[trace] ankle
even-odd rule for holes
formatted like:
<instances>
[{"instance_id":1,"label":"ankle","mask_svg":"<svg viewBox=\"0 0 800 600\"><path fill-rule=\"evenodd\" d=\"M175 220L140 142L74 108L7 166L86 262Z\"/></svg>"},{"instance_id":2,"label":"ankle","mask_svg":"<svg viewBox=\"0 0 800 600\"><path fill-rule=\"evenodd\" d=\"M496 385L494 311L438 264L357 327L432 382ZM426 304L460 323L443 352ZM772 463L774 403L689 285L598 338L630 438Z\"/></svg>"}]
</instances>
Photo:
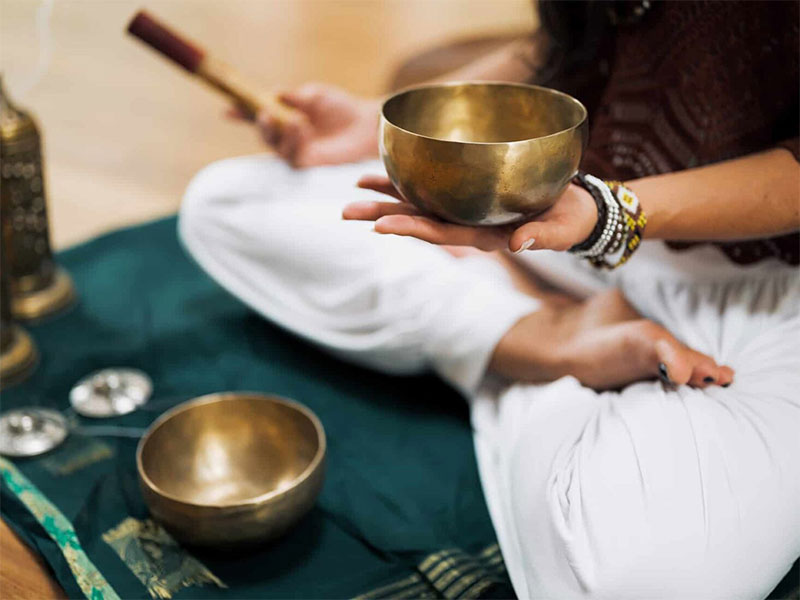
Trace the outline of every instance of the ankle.
<instances>
[{"instance_id":1,"label":"ankle","mask_svg":"<svg viewBox=\"0 0 800 600\"><path fill-rule=\"evenodd\" d=\"M513 326L500 341L496 347L489 366L491 372L513 379L531 382L551 381L568 373L569 358L565 343L569 335L572 307L544 301L539 310L524 317Z\"/></svg>"}]
</instances>

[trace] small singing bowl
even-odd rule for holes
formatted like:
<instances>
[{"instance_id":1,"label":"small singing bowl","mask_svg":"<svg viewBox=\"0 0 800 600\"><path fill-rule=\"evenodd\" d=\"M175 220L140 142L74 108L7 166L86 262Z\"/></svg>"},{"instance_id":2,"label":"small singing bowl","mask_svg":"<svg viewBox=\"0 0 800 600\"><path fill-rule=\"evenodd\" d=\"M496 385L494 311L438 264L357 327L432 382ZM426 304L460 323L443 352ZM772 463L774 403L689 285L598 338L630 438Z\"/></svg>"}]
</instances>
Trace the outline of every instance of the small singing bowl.
<instances>
[{"instance_id":1,"label":"small singing bowl","mask_svg":"<svg viewBox=\"0 0 800 600\"><path fill-rule=\"evenodd\" d=\"M419 208L448 221L468 225L499 225L512 223L541 213L552 205L577 172L588 135L587 111L579 101L564 93L538 86L504 83L453 83L410 88L389 98L382 106L379 140L382 158L389 177L404 198Z\"/></svg>"},{"instance_id":2,"label":"small singing bowl","mask_svg":"<svg viewBox=\"0 0 800 600\"><path fill-rule=\"evenodd\" d=\"M207 395L179 405L156 420L139 442L136 458L141 489L152 516L162 523L175 537L186 544L226 549L253 545L274 539L285 532L311 509L322 487L325 466L326 442L324 430L318 418L307 407L282 398L247 392L232 392Z\"/></svg>"}]
</instances>

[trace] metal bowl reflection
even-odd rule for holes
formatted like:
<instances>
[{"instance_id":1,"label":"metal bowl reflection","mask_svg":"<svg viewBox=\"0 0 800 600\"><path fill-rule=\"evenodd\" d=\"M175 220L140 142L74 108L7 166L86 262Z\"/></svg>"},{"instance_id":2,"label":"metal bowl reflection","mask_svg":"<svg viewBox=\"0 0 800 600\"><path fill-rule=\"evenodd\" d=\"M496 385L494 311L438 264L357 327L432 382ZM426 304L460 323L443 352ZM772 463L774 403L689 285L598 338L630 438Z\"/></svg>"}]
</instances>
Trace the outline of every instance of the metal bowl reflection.
<instances>
[{"instance_id":1,"label":"metal bowl reflection","mask_svg":"<svg viewBox=\"0 0 800 600\"><path fill-rule=\"evenodd\" d=\"M449 221L471 225L497 225L511 223L544 211L552 205L576 173L587 141L587 111L581 103L563 92L537 86L503 83L453 83L412 88L394 95L383 104L379 138L382 156L388 175L403 197L418 207Z\"/></svg>"},{"instance_id":2,"label":"metal bowl reflection","mask_svg":"<svg viewBox=\"0 0 800 600\"><path fill-rule=\"evenodd\" d=\"M223 548L253 544L273 539L286 531L312 507L322 487L326 450L326 438L320 421L309 409L297 403L277 397L245 392L232 392L207 395L182 404L162 415L141 439L137 449L137 469L144 498L152 514L177 538L185 543Z\"/></svg>"}]
</instances>

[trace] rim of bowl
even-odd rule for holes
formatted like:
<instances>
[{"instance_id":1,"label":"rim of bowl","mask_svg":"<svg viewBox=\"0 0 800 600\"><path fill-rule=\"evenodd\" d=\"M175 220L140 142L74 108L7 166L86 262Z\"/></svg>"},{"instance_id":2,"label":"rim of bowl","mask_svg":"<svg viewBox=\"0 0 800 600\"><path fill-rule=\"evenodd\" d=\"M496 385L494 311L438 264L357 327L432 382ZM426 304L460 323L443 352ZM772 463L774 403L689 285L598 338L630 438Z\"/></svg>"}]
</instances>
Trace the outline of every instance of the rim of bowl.
<instances>
[{"instance_id":1,"label":"rim of bowl","mask_svg":"<svg viewBox=\"0 0 800 600\"><path fill-rule=\"evenodd\" d=\"M182 505L206 508L232 508L258 504L285 494L310 477L322 461L326 453L327 443L325 432L321 422L313 411L301 403L281 396L249 391L236 391L234 392L218 392L204 395L184 402L165 412L153 422L139 441L136 452L136 463L138 474L149 488L165 498ZM245 396L278 403L298 411L311 420L316 432L319 444L317 451L309 464L302 473L291 481L290 487L280 490L273 490L249 499L209 504L205 503L191 502L168 493L154 483L145 472L142 462L142 454L144 446L155 431L166 421L179 414L197 406L228 401L241 396Z\"/></svg>"},{"instance_id":2,"label":"rim of bowl","mask_svg":"<svg viewBox=\"0 0 800 600\"><path fill-rule=\"evenodd\" d=\"M555 89L537 85L493 80L489 81L453 81L442 83L413 85L394 92L382 103L380 114L381 120L401 131L421 138L446 143L492 146L526 143L535 140L543 140L575 130L584 124L588 118L588 112L583 103L570 95ZM385 114L386 105L395 98L408 92L425 89L432 89L446 87L469 86L488 86L496 86L513 87L542 90L560 96L577 105L582 110L582 117L577 123L569 127L545 136L540 136L504 142L484 142L451 140L420 134L401 127L390 120Z\"/></svg>"}]
</instances>

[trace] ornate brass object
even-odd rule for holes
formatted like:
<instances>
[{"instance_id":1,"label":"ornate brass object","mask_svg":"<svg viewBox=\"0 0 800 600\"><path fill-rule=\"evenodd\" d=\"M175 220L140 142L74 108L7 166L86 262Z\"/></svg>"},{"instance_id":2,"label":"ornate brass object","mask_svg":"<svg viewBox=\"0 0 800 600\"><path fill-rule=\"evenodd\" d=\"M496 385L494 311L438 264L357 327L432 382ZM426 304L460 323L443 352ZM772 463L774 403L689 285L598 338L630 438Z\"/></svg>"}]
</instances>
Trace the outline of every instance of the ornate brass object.
<instances>
[{"instance_id":1,"label":"ornate brass object","mask_svg":"<svg viewBox=\"0 0 800 600\"><path fill-rule=\"evenodd\" d=\"M38 354L35 346L29 334L19 326L5 322L3 323L4 330L2 334L2 354L0 354L0 389L4 389L9 386L24 380L34 369L38 360Z\"/></svg>"},{"instance_id":2,"label":"ornate brass object","mask_svg":"<svg viewBox=\"0 0 800 600\"><path fill-rule=\"evenodd\" d=\"M449 221L470 225L498 225L510 223L538 214L551 206L576 173L588 136L587 111L581 103L564 93L537 86L502 83L455 83L423 86L399 92L383 104L379 138L382 158L390 178L404 197L418 207Z\"/></svg>"},{"instance_id":3,"label":"ornate brass object","mask_svg":"<svg viewBox=\"0 0 800 600\"><path fill-rule=\"evenodd\" d=\"M13 105L5 93L0 80L0 194L3 230L5 234L4 249L10 274L9 278L12 295L11 309L15 317L25 320L40 319L62 310L71 304L75 297L73 285L65 271L56 265L50 248L40 136L35 123L29 114Z\"/></svg>"},{"instance_id":4,"label":"ornate brass object","mask_svg":"<svg viewBox=\"0 0 800 600\"><path fill-rule=\"evenodd\" d=\"M1 251L5 235L0 231L0 388L4 388L20 381L29 375L33 370L37 362L38 354L31 338L24 330L13 322L10 305L11 301L5 252Z\"/></svg>"},{"instance_id":5,"label":"ornate brass object","mask_svg":"<svg viewBox=\"0 0 800 600\"><path fill-rule=\"evenodd\" d=\"M188 544L225 548L254 544L276 538L287 530L313 506L322 486L326 453L326 440L322 424L309 409L297 403L277 397L245 392L232 392L207 395L182 404L162 415L141 439L137 449L137 467L144 498L152 514L178 539Z\"/></svg>"}]
</instances>

